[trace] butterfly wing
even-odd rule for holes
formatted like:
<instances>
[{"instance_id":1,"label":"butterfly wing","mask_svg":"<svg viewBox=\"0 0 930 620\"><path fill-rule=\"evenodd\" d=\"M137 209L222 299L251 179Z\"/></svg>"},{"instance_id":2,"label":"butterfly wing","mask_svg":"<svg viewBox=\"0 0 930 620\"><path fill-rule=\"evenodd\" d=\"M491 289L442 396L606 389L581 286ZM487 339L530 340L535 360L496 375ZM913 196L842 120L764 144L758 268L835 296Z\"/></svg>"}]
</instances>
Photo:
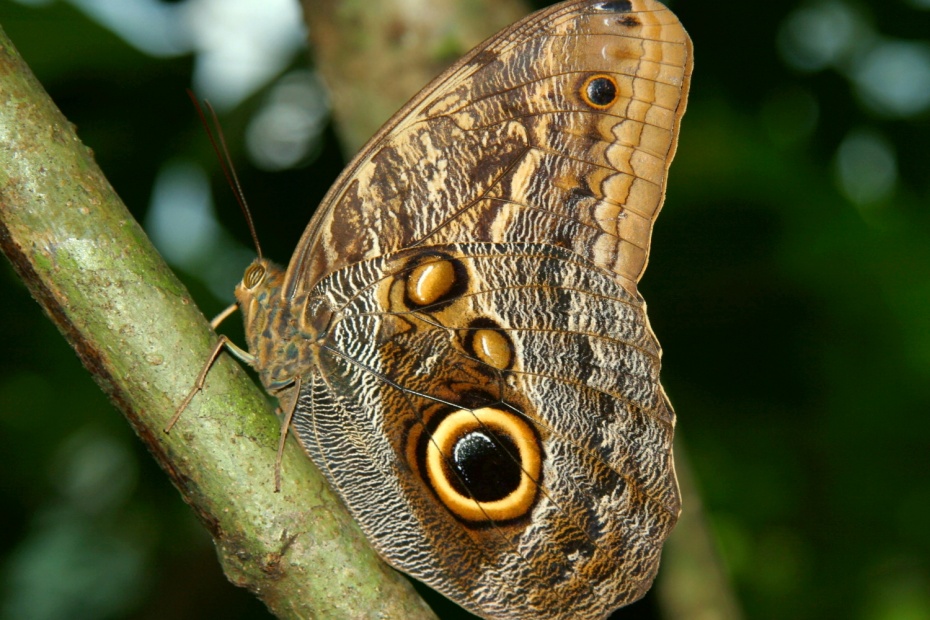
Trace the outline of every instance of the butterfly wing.
<instances>
[{"instance_id":1,"label":"butterfly wing","mask_svg":"<svg viewBox=\"0 0 930 620\"><path fill-rule=\"evenodd\" d=\"M384 126L334 184L302 238L288 270L285 294L291 297L312 287L321 277L349 264L415 245L471 240L499 242L537 240L570 249L635 284L646 265L652 225L664 199L666 175L676 146L679 123L685 108L691 70L691 42L675 15L653 0L562 3L533 15L488 40L431 83ZM613 80L614 96L592 102L585 91Z\"/></svg>"},{"instance_id":2,"label":"butterfly wing","mask_svg":"<svg viewBox=\"0 0 930 620\"><path fill-rule=\"evenodd\" d=\"M339 179L306 232L288 270L285 291L313 353L302 382L293 426L304 447L330 480L382 557L478 614L491 618L598 618L644 594L656 573L662 544L678 516L679 500L672 458L673 413L659 383L660 351L635 287L647 260L652 223L661 205L690 75L691 43L675 17L655 1L568 2L534 15L491 39L434 82L385 127Z\"/></svg>"},{"instance_id":3,"label":"butterfly wing","mask_svg":"<svg viewBox=\"0 0 930 620\"><path fill-rule=\"evenodd\" d=\"M597 618L643 595L654 578L662 543L678 516L679 504L671 452L674 416L658 383L659 351L640 302L607 273L569 251L549 245L480 243L430 246L427 257L417 248L357 263L326 277L315 290L333 317L315 369L300 397L293 429L336 488L378 551L391 563L487 618ZM445 288L422 280L454 273L448 296L431 299L428 294Z\"/></svg>"}]
</instances>

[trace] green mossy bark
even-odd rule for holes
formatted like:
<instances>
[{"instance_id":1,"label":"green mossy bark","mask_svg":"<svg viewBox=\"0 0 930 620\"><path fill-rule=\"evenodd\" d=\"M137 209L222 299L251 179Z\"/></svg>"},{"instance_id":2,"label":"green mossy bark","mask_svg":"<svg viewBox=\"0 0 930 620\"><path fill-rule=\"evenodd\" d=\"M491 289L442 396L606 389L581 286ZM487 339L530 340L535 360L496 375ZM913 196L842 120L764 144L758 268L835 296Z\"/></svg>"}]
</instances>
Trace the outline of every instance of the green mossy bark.
<instances>
[{"instance_id":1,"label":"green mossy bark","mask_svg":"<svg viewBox=\"0 0 930 620\"><path fill-rule=\"evenodd\" d=\"M221 356L209 375L206 386L169 436L161 431L198 374L216 338L191 299L118 198L67 120L59 112L4 34L0 30L0 246L39 303L75 349L81 360L127 419L212 534L228 578L257 593L277 616L284 618L434 618L405 579L380 561L317 471L292 440L285 452L283 491L275 494L272 481L279 425L266 398L228 356Z\"/></svg>"}]
</instances>

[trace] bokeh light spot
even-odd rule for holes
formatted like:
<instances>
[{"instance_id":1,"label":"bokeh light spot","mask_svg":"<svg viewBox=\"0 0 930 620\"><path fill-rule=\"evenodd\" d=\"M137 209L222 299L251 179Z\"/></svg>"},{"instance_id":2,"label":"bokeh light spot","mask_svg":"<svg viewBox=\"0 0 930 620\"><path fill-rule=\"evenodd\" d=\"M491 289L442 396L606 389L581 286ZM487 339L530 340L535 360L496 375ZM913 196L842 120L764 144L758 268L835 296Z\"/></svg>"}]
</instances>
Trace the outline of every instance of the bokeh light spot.
<instances>
[{"instance_id":1,"label":"bokeh light spot","mask_svg":"<svg viewBox=\"0 0 930 620\"><path fill-rule=\"evenodd\" d=\"M855 204L861 207L876 203L888 197L894 189L898 178L897 160L893 146L884 136L873 130L857 129L850 132L838 148L835 161L838 184L844 195Z\"/></svg>"},{"instance_id":2,"label":"bokeh light spot","mask_svg":"<svg viewBox=\"0 0 930 620\"><path fill-rule=\"evenodd\" d=\"M145 228L160 253L172 264L191 270L201 260L213 253L220 230L214 214L209 183L205 172L198 166L189 162L174 161L164 165L157 175L153 188L151 203L145 222Z\"/></svg>"},{"instance_id":3,"label":"bokeh light spot","mask_svg":"<svg viewBox=\"0 0 930 620\"><path fill-rule=\"evenodd\" d=\"M852 9L842 2L831 1L819 3L796 10L787 17L779 33L778 42L781 53L787 63L797 69L805 71L817 71L836 64L850 53L858 42L863 40L868 29Z\"/></svg>"},{"instance_id":4,"label":"bokeh light spot","mask_svg":"<svg viewBox=\"0 0 930 620\"><path fill-rule=\"evenodd\" d=\"M315 73L308 71L294 71L281 78L272 88L260 110L253 116L247 128L246 143L250 156L256 165L267 170L281 170L293 167L306 159L319 138L329 113L329 106L325 89Z\"/></svg>"},{"instance_id":5,"label":"bokeh light spot","mask_svg":"<svg viewBox=\"0 0 930 620\"><path fill-rule=\"evenodd\" d=\"M872 48L857 65L853 73L853 78L863 99L872 107L878 111L892 115L909 116L923 111L930 107L930 46L924 43L893 41L879 44Z\"/></svg>"}]
</instances>

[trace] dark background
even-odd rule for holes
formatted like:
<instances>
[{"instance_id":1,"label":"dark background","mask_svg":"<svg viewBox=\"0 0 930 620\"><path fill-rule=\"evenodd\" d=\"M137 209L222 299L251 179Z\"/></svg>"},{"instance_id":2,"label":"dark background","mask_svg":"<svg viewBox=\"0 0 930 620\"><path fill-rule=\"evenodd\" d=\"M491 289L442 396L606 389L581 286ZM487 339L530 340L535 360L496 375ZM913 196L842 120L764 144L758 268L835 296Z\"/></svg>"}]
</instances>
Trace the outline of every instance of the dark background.
<instances>
[{"instance_id":1,"label":"dark background","mask_svg":"<svg viewBox=\"0 0 930 620\"><path fill-rule=\"evenodd\" d=\"M655 231L651 264L641 287L665 354L662 380L674 404L715 542L746 618L845 618L893 620L930 619L930 132L930 2L923 0L784 2L678 1L671 4L694 40L696 61L691 95L664 210ZM0 265L0 617L23 619L84 618L267 618L261 602L225 583L206 533L4 261ZM185 93L196 61L192 53L153 57L141 52L67 2L39 2L34 6L0 0L0 23L83 139L133 214L149 228L154 185L169 161L202 168L216 198L215 213L226 233L211 229L210 254L177 259L174 265L209 317L232 301L232 288L250 257L248 234L228 189L224 187ZM273 172L256 167L242 137L273 98L275 79L221 114L267 256L286 264L310 213L345 162L330 126L324 124L294 164ZM307 69L311 62L298 49L278 74ZM224 331L242 341L235 319Z\"/></svg>"}]
</instances>

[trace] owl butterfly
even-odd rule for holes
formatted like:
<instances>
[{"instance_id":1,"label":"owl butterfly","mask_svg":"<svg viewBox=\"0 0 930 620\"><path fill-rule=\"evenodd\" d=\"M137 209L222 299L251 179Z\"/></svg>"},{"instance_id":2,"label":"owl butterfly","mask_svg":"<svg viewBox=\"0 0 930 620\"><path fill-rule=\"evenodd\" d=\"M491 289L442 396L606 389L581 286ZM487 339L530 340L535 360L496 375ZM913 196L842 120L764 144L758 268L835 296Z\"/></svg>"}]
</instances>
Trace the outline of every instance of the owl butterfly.
<instances>
[{"instance_id":1,"label":"owl butterfly","mask_svg":"<svg viewBox=\"0 0 930 620\"><path fill-rule=\"evenodd\" d=\"M674 413L659 382L661 352L636 286L647 263L652 226L664 199L666 178L686 101L692 61L691 41L675 16L655 0L585 0L562 3L527 18L486 41L430 84L388 122L340 176L307 227L286 272L261 257L249 266L235 293L245 324L250 354L242 354L292 416L288 423L384 559L482 617L501 619L601 618L644 595L655 577L662 545L679 515L680 502L672 455Z\"/></svg>"}]
</instances>

